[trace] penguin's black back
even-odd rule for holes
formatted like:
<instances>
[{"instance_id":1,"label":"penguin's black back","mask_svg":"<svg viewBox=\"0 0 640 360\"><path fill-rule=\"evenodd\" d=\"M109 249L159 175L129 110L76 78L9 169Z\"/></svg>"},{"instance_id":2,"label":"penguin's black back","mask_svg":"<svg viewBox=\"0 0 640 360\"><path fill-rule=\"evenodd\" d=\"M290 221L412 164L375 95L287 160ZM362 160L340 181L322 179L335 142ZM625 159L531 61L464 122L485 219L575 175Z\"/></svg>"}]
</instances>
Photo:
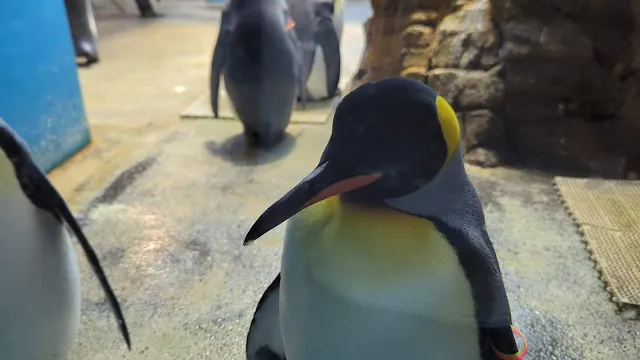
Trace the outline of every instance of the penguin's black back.
<instances>
[{"instance_id":1,"label":"penguin's black back","mask_svg":"<svg viewBox=\"0 0 640 360\"><path fill-rule=\"evenodd\" d=\"M298 51L295 35L285 29L287 18L284 5L278 0L257 1L244 0L242 4L236 5L237 22L231 36L229 58L224 73L226 87L238 115L246 127L264 134L282 131L288 123L294 105L298 87L299 64L297 60Z\"/></svg>"}]
</instances>

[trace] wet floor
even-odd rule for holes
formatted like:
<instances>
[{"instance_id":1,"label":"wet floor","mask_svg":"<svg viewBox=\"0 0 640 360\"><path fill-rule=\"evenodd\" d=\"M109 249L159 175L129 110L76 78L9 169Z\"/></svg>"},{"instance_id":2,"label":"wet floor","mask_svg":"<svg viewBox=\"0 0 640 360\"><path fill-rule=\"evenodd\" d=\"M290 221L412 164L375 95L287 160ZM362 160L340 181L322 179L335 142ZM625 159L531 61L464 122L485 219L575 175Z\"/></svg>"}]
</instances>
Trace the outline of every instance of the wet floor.
<instances>
[{"instance_id":1,"label":"wet floor","mask_svg":"<svg viewBox=\"0 0 640 360\"><path fill-rule=\"evenodd\" d=\"M103 63L79 72L95 143L50 176L80 217L122 302L131 332L133 351L127 351L99 288L85 261L81 261L84 285L82 326L72 360L132 359L242 359L246 332L257 300L278 270L283 230L282 225L249 247L241 246L244 235L259 214L313 168L328 137L331 125L290 125L288 139L270 153L246 150L238 122L209 120L180 120L178 113L207 90L209 63L217 30L214 14L191 18L187 15L141 23L134 19L105 19L98 24L105 31L99 42ZM486 171L470 168L471 177L479 190L486 209L487 222L501 263L516 323L529 339L531 348L529 359L631 359L640 352L640 323L623 321L616 312L574 227L555 194L548 177L511 170ZM350 21L346 27L343 42L346 76L356 69L363 41L361 24Z\"/></svg>"}]
</instances>

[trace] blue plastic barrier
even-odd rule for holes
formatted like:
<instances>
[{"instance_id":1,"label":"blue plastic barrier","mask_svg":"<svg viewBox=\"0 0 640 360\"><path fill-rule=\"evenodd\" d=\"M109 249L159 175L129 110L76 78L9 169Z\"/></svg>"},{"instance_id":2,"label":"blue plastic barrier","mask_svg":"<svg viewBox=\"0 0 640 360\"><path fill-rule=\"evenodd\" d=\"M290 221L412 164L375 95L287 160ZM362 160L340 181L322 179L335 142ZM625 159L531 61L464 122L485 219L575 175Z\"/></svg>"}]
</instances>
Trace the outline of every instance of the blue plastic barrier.
<instances>
[{"instance_id":1,"label":"blue plastic barrier","mask_svg":"<svg viewBox=\"0 0 640 360\"><path fill-rule=\"evenodd\" d=\"M63 0L0 0L0 116L21 135L30 146L36 161L43 171L49 172L89 143L91 139L81 92L71 35Z\"/></svg>"}]
</instances>

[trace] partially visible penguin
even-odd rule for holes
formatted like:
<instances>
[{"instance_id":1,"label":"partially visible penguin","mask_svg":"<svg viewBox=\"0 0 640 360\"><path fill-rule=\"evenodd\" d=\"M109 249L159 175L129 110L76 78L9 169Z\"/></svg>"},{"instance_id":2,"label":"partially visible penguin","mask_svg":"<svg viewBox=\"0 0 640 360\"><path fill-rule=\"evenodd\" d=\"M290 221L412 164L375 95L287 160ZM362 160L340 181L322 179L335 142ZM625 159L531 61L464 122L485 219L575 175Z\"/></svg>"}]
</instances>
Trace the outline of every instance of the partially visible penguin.
<instances>
[{"instance_id":1,"label":"partially visible penguin","mask_svg":"<svg viewBox=\"0 0 640 360\"><path fill-rule=\"evenodd\" d=\"M235 111L244 126L244 132L250 143L263 147L270 147L279 143L282 139L291 117L299 89L303 89L302 63L298 40L295 33L292 29L295 25L288 12L286 4L281 0L231 0L222 14L220 30L213 56L211 74L211 101L214 114L218 118L218 100L220 76L224 76L224 82Z\"/></svg>"},{"instance_id":2,"label":"partially visible penguin","mask_svg":"<svg viewBox=\"0 0 640 360\"><path fill-rule=\"evenodd\" d=\"M336 108L331 136L316 168L296 186L265 211L248 231L245 245L287 220L280 273L262 296L253 317L246 343L247 359L331 360L421 360L430 359L475 360L521 359L528 353L525 340L520 351L515 336L525 338L512 324L510 308L497 258L486 229L482 205L466 173L461 155L459 125L454 111L446 101L423 83L405 78L390 78L363 85L346 96Z\"/></svg>"},{"instance_id":3,"label":"partially visible penguin","mask_svg":"<svg viewBox=\"0 0 640 360\"><path fill-rule=\"evenodd\" d=\"M157 3L162 0L135 0L137 6L140 13L140 17L145 18L155 18L161 16L156 10Z\"/></svg>"},{"instance_id":4,"label":"partially visible penguin","mask_svg":"<svg viewBox=\"0 0 640 360\"><path fill-rule=\"evenodd\" d=\"M327 7L331 10L331 18L335 28L339 39L341 39L343 30L344 18L344 0L314 0L316 4L320 4Z\"/></svg>"},{"instance_id":5,"label":"partially visible penguin","mask_svg":"<svg viewBox=\"0 0 640 360\"><path fill-rule=\"evenodd\" d=\"M312 63L310 66L310 72L306 84L308 97L313 100L320 100L332 98L339 94L339 83L341 71L340 34L337 30L334 15L335 4L326 1L315 3L315 17L313 26L313 30L315 45Z\"/></svg>"},{"instance_id":6,"label":"partially visible penguin","mask_svg":"<svg viewBox=\"0 0 640 360\"><path fill-rule=\"evenodd\" d=\"M317 101L332 98L339 93L338 83L340 78L341 66L340 37L342 26L342 1L312 0L287 0L293 19L296 23L296 32L302 47L303 66L307 96L310 101ZM340 16L335 19L335 14ZM336 14L336 8L340 10ZM337 26L339 25L340 33Z\"/></svg>"},{"instance_id":7,"label":"partially visible penguin","mask_svg":"<svg viewBox=\"0 0 640 360\"><path fill-rule=\"evenodd\" d=\"M98 36L96 24L92 6L91 0L65 0L65 4L76 55L78 57L85 58L85 62L80 64L86 66L99 62L99 57L96 42Z\"/></svg>"},{"instance_id":8,"label":"partially visible penguin","mask_svg":"<svg viewBox=\"0 0 640 360\"><path fill-rule=\"evenodd\" d=\"M63 199L34 162L25 142L0 118L0 360L65 360L75 340L79 325L81 308L80 277L75 250L65 226L69 228L80 244L105 293L125 341L130 349L129 333L118 301L107 279L95 253Z\"/></svg>"}]
</instances>

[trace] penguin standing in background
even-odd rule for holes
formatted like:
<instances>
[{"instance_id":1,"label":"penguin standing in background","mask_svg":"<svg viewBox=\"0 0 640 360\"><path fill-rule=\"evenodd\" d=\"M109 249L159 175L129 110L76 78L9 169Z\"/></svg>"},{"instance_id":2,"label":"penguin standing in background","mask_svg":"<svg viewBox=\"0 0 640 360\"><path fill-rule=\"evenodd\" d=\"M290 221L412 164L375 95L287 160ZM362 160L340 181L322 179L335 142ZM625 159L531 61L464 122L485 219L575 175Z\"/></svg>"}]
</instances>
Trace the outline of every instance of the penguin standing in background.
<instances>
[{"instance_id":1,"label":"penguin standing in background","mask_svg":"<svg viewBox=\"0 0 640 360\"><path fill-rule=\"evenodd\" d=\"M344 19L344 0L333 0L333 7L332 18L335 29L340 41L342 38Z\"/></svg>"},{"instance_id":2,"label":"penguin standing in background","mask_svg":"<svg viewBox=\"0 0 640 360\"><path fill-rule=\"evenodd\" d=\"M155 8L160 0L135 0L140 13L140 17L145 18L152 18L161 17L160 13L157 13Z\"/></svg>"},{"instance_id":3,"label":"penguin standing in background","mask_svg":"<svg viewBox=\"0 0 640 360\"><path fill-rule=\"evenodd\" d=\"M316 4L327 7L331 10L330 15L338 37L341 41L342 36L344 19L344 0L314 0Z\"/></svg>"},{"instance_id":4,"label":"penguin standing in background","mask_svg":"<svg viewBox=\"0 0 640 360\"><path fill-rule=\"evenodd\" d=\"M309 66L310 70L306 84L307 93L309 98L313 100L320 100L331 99L340 93L338 87L341 71L340 40L332 17L334 9L333 4L329 2L319 2L315 4L315 17L313 25L313 31L315 46L313 49L313 56Z\"/></svg>"},{"instance_id":5,"label":"penguin standing in background","mask_svg":"<svg viewBox=\"0 0 640 360\"><path fill-rule=\"evenodd\" d=\"M285 2L281 0L231 0L222 14L221 25L212 61L210 92L214 116L218 117L219 78L223 75L226 89L235 111L244 126L244 132L250 144L268 148L278 144L283 138L285 130L289 123L299 89L303 89L303 105L306 100L302 75L302 62L299 45L294 28L295 24L290 16Z\"/></svg>"},{"instance_id":6,"label":"penguin standing in background","mask_svg":"<svg viewBox=\"0 0 640 360\"><path fill-rule=\"evenodd\" d=\"M65 4L76 55L78 57L85 58L85 62L78 65L87 66L99 62L99 57L96 42L98 36L97 32L97 28L93 11L91 0L65 0Z\"/></svg>"},{"instance_id":7,"label":"penguin standing in background","mask_svg":"<svg viewBox=\"0 0 640 360\"><path fill-rule=\"evenodd\" d=\"M445 100L421 82L403 78L390 78L363 85L345 97L335 111L332 133L318 165L307 177L264 212L247 233L246 245L288 219L280 273L264 294L256 309L247 338L247 359L332 360L414 360L437 359L470 360L522 359L527 351L526 341L519 352L515 336L522 336L512 324L509 305L496 255L486 230L483 210L476 192L466 173L461 156L459 124L453 110Z\"/></svg>"},{"instance_id":8,"label":"penguin standing in background","mask_svg":"<svg viewBox=\"0 0 640 360\"><path fill-rule=\"evenodd\" d=\"M129 333L118 301L111 288L95 253L63 199L33 161L26 143L0 118L0 314L0 358L10 360L53 360L65 359L73 345L79 326L81 305L80 276L75 251L64 225L68 226L80 243L95 274L98 278L115 315L126 344L130 348Z\"/></svg>"},{"instance_id":9,"label":"penguin standing in background","mask_svg":"<svg viewBox=\"0 0 640 360\"><path fill-rule=\"evenodd\" d=\"M342 16L343 1L309 0L287 0L291 15L296 24L296 34L301 43L306 95L310 101L318 101L332 98L339 94L338 86L341 69L340 37L335 24L340 23L340 33L342 20L333 18L335 13L336 5L340 6L340 15Z\"/></svg>"}]
</instances>

